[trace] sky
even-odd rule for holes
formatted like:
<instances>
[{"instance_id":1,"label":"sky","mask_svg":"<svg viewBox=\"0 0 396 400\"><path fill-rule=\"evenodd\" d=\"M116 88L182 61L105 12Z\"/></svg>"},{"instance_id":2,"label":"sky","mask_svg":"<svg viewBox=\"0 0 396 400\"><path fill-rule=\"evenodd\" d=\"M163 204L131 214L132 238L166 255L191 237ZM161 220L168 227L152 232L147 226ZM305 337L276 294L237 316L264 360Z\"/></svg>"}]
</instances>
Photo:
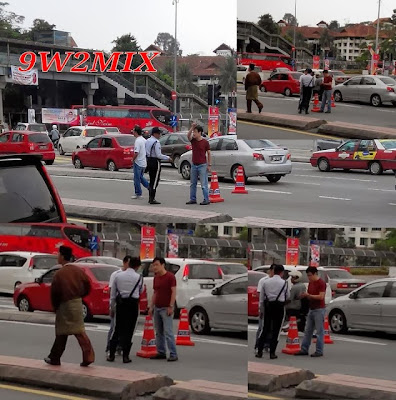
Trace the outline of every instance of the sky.
<instances>
[{"instance_id":1,"label":"sky","mask_svg":"<svg viewBox=\"0 0 396 400\"><path fill-rule=\"evenodd\" d=\"M64 2L57 0L8 0L9 6L5 9L25 17L24 28L29 28L35 18L46 19L50 24L55 24L57 29L70 32L79 47L93 49L110 51L113 46L111 42L118 37L124 34L130 33L135 36L140 46L144 49L154 42L159 32L170 32L174 37L175 29L175 7L170 0L115 0L114 2L102 0L68 0ZM206 55L214 55L213 51L224 42L232 48L236 48L236 0L179 0L178 7L178 30L177 37L184 55L202 52Z\"/></svg>"},{"instance_id":2,"label":"sky","mask_svg":"<svg viewBox=\"0 0 396 400\"><path fill-rule=\"evenodd\" d=\"M297 0L297 18L299 25L316 26L316 24L322 20L328 23L332 20L337 20L342 25L349 23L356 23L366 21L373 21L377 19L378 11L378 0L332 0L328 2L315 2L311 0ZM237 12L239 20L244 20L254 22L258 21L259 16L269 13L272 15L276 22L283 18L286 12L294 15L295 4L295 0L278 0L274 1L264 0L238 0L238 8ZM393 0L381 0L381 18L386 17L391 17L393 9L396 9L396 2Z\"/></svg>"}]
</instances>

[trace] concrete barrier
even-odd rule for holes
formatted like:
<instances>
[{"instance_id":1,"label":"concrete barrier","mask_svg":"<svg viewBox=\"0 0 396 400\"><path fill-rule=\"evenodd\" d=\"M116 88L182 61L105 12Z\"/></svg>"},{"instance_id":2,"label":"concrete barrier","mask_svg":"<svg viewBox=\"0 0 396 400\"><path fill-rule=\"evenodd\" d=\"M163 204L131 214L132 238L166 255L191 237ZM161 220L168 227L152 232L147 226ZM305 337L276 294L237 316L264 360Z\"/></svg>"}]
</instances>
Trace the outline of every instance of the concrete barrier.
<instances>
[{"instance_id":1,"label":"concrete barrier","mask_svg":"<svg viewBox=\"0 0 396 400\"><path fill-rule=\"evenodd\" d=\"M323 134L339 136L340 137L351 139L355 138L359 139L392 138L396 138L396 129L383 127L379 127L366 125L354 124L343 122L335 121L337 122L330 122L319 127L318 132Z\"/></svg>"},{"instance_id":2,"label":"concrete barrier","mask_svg":"<svg viewBox=\"0 0 396 400\"><path fill-rule=\"evenodd\" d=\"M41 313L25 312L21 312L16 309L15 310L9 309L10 310L2 309L0 312L0 320L10 321L23 322L27 322L40 324L53 325L55 322L55 314L51 313Z\"/></svg>"}]
</instances>

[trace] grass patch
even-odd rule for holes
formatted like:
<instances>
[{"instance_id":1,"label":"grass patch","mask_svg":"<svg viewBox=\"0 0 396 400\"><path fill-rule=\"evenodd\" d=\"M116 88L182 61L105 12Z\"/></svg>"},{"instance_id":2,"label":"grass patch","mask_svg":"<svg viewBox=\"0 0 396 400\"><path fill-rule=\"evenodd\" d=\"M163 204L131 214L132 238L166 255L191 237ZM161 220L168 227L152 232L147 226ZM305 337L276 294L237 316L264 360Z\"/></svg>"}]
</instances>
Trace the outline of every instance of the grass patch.
<instances>
[{"instance_id":1,"label":"grass patch","mask_svg":"<svg viewBox=\"0 0 396 400\"><path fill-rule=\"evenodd\" d=\"M385 275L385 276L389 275L389 268L387 267L374 267L370 268L370 267L367 268L351 267L350 271L352 275Z\"/></svg>"}]
</instances>

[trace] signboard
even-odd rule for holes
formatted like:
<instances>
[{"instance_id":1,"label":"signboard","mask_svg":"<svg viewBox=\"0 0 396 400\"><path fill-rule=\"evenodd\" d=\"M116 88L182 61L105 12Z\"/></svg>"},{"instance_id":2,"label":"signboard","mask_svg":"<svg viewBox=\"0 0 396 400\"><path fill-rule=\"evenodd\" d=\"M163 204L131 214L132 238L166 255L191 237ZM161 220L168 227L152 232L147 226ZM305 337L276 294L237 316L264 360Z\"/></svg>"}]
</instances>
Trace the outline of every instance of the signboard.
<instances>
[{"instance_id":1,"label":"signboard","mask_svg":"<svg viewBox=\"0 0 396 400\"><path fill-rule=\"evenodd\" d=\"M28 109L28 123L31 124L29 123L33 123L37 122L35 120L35 109Z\"/></svg>"},{"instance_id":2,"label":"signboard","mask_svg":"<svg viewBox=\"0 0 396 400\"><path fill-rule=\"evenodd\" d=\"M71 109L49 108L42 108L42 122L50 124L69 124L74 123L74 124L79 122L78 109Z\"/></svg>"},{"instance_id":3,"label":"signboard","mask_svg":"<svg viewBox=\"0 0 396 400\"><path fill-rule=\"evenodd\" d=\"M188 235L193 236L194 234L194 230L175 229L174 229L167 229L167 235L171 234L180 235L180 236L184 235Z\"/></svg>"},{"instance_id":4,"label":"signboard","mask_svg":"<svg viewBox=\"0 0 396 400\"><path fill-rule=\"evenodd\" d=\"M171 115L170 120L170 126L173 127L177 127L178 123L177 119L177 115Z\"/></svg>"},{"instance_id":5,"label":"signboard","mask_svg":"<svg viewBox=\"0 0 396 400\"><path fill-rule=\"evenodd\" d=\"M228 116L229 120L228 129L228 134L231 135L236 135L237 133L237 109L235 108L228 108Z\"/></svg>"},{"instance_id":6,"label":"signboard","mask_svg":"<svg viewBox=\"0 0 396 400\"><path fill-rule=\"evenodd\" d=\"M168 257L171 258L177 258L178 256L179 240L179 236L175 234L168 234Z\"/></svg>"},{"instance_id":7,"label":"signboard","mask_svg":"<svg viewBox=\"0 0 396 400\"><path fill-rule=\"evenodd\" d=\"M177 99L177 95L176 91L172 91L171 93L171 97L173 101Z\"/></svg>"},{"instance_id":8,"label":"signboard","mask_svg":"<svg viewBox=\"0 0 396 400\"><path fill-rule=\"evenodd\" d=\"M152 260L155 256L155 229L154 227L146 226L142 226L141 231L141 243L140 258L143 259L151 258Z\"/></svg>"},{"instance_id":9,"label":"signboard","mask_svg":"<svg viewBox=\"0 0 396 400\"><path fill-rule=\"evenodd\" d=\"M319 267L320 261L320 246L315 244L311 244L310 248L311 252L311 257L310 266L317 267Z\"/></svg>"},{"instance_id":10,"label":"signboard","mask_svg":"<svg viewBox=\"0 0 396 400\"><path fill-rule=\"evenodd\" d=\"M320 67L320 56L313 56L313 69L319 69Z\"/></svg>"},{"instance_id":11,"label":"signboard","mask_svg":"<svg viewBox=\"0 0 396 400\"><path fill-rule=\"evenodd\" d=\"M333 241L319 240L311 240L310 243L310 245L316 244L314 245L329 246L333 246L334 244L334 242Z\"/></svg>"},{"instance_id":12,"label":"signboard","mask_svg":"<svg viewBox=\"0 0 396 400\"><path fill-rule=\"evenodd\" d=\"M211 137L215 137L220 136L219 129L219 116L220 118L219 112L219 108L214 106L210 106L209 108L208 127L208 136Z\"/></svg>"},{"instance_id":13,"label":"signboard","mask_svg":"<svg viewBox=\"0 0 396 400\"><path fill-rule=\"evenodd\" d=\"M22 85L33 85L37 86L38 84L38 71L37 69L33 69L29 71L23 72L19 71L17 66L11 66L11 78L13 82L14 83Z\"/></svg>"},{"instance_id":14,"label":"signboard","mask_svg":"<svg viewBox=\"0 0 396 400\"><path fill-rule=\"evenodd\" d=\"M324 69L329 70L330 68L330 61L329 59L325 59L324 62Z\"/></svg>"},{"instance_id":15,"label":"signboard","mask_svg":"<svg viewBox=\"0 0 396 400\"><path fill-rule=\"evenodd\" d=\"M298 265L299 263L299 239L295 238L287 238L286 260L286 265Z\"/></svg>"},{"instance_id":16,"label":"signboard","mask_svg":"<svg viewBox=\"0 0 396 400\"><path fill-rule=\"evenodd\" d=\"M92 236L90 239L89 244L91 252L92 251L94 250L98 250L99 246L99 241L98 236Z\"/></svg>"}]
</instances>

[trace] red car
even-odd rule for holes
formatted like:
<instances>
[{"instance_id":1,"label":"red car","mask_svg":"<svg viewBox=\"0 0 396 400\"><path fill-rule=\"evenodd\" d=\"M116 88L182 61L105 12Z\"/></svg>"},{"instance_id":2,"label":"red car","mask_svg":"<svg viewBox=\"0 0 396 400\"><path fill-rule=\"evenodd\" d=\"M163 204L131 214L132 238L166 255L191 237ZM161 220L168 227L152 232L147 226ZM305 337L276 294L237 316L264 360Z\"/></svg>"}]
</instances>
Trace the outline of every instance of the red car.
<instances>
[{"instance_id":1,"label":"red car","mask_svg":"<svg viewBox=\"0 0 396 400\"><path fill-rule=\"evenodd\" d=\"M319 171L326 172L332 169L337 168L346 170L355 169L360 169L369 170L372 175L379 175L386 170L396 170L396 139L353 139L345 142L337 148L318 151L313 153L310 160L312 167L318 167Z\"/></svg>"},{"instance_id":2,"label":"red car","mask_svg":"<svg viewBox=\"0 0 396 400\"><path fill-rule=\"evenodd\" d=\"M257 286L260 280L268 275L262 272L248 270L248 317L259 317L259 296L257 290Z\"/></svg>"},{"instance_id":3,"label":"red car","mask_svg":"<svg viewBox=\"0 0 396 400\"><path fill-rule=\"evenodd\" d=\"M81 149L81 148L73 152L72 157L72 161L75 167L79 169L87 167L106 169L110 171L116 171L119 169L130 169L133 163L135 136L124 134L110 134L97 136Z\"/></svg>"},{"instance_id":4,"label":"red car","mask_svg":"<svg viewBox=\"0 0 396 400\"><path fill-rule=\"evenodd\" d=\"M264 92L271 92L283 94L286 96L291 96L295 94L300 94L300 82L299 80L302 74L303 73L297 72L290 72L288 73L284 72L272 75L269 79L262 82L260 86L260 90Z\"/></svg>"},{"instance_id":5,"label":"red car","mask_svg":"<svg viewBox=\"0 0 396 400\"><path fill-rule=\"evenodd\" d=\"M89 278L91 283L91 292L83 300L84 317L86 321L91 319L93 315L109 315L109 296L110 296L108 284L111 274L120 268L103 264L98 264L74 263L82 269ZM20 311L42 311L53 312L50 295L51 284L54 274L60 267L58 266L53 268L31 283L22 284L16 287L13 298L15 304ZM141 302L141 309L147 310L147 295L146 299Z\"/></svg>"},{"instance_id":6,"label":"red car","mask_svg":"<svg viewBox=\"0 0 396 400\"><path fill-rule=\"evenodd\" d=\"M11 131L0 134L0 154L24 154L28 153L33 154L40 154L47 165L53 165L55 158L55 150L52 141L46 133L27 131Z\"/></svg>"}]
</instances>

